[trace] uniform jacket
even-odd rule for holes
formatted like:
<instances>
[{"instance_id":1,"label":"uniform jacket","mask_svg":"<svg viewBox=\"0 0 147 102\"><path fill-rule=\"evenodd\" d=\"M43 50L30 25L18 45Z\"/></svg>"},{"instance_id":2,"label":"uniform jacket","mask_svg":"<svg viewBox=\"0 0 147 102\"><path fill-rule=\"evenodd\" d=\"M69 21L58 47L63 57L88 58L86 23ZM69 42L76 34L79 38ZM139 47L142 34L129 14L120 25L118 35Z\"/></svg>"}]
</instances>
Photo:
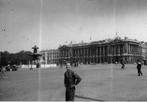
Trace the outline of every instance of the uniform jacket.
<instances>
[{"instance_id":1,"label":"uniform jacket","mask_svg":"<svg viewBox=\"0 0 147 102\"><path fill-rule=\"evenodd\" d=\"M69 69L68 68L64 75L64 84L66 88L71 88L75 87L75 85L79 84L81 80L80 76L73 71Z\"/></svg>"}]
</instances>

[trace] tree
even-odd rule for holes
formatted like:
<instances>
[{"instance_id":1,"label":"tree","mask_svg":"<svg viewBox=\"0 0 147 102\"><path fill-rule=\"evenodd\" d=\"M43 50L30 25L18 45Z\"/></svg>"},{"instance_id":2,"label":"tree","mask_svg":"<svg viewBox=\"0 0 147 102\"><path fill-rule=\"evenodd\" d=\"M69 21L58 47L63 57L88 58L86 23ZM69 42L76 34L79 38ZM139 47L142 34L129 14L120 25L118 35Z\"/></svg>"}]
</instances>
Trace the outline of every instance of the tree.
<instances>
[{"instance_id":1,"label":"tree","mask_svg":"<svg viewBox=\"0 0 147 102\"><path fill-rule=\"evenodd\" d=\"M24 64L28 64L29 61L33 59L32 58L30 55L33 53L29 51L21 51L17 53L10 53L7 51L3 51L5 52L0 52L1 54L0 53L1 57L0 55L1 62L0 60L1 63L0 64L3 66L5 66L9 64L14 65L14 64L19 65L20 63Z\"/></svg>"}]
</instances>

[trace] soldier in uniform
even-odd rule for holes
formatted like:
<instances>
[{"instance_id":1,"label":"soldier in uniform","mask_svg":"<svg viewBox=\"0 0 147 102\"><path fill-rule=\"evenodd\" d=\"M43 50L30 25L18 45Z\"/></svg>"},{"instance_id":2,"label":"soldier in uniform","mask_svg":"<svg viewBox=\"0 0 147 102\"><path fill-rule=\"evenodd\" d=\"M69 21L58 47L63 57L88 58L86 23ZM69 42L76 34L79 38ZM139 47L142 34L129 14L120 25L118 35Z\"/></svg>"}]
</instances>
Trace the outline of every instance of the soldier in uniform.
<instances>
[{"instance_id":1,"label":"soldier in uniform","mask_svg":"<svg viewBox=\"0 0 147 102\"><path fill-rule=\"evenodd\" d=\"M81 79L80 76L70 69L71 68L69 64L67 62L66 69L67 69L65 73L64 74L64 84L66 89L65 98L66 101L74 101L75 91L75 86L80 83Z\"/></svg>"}]
</instances>

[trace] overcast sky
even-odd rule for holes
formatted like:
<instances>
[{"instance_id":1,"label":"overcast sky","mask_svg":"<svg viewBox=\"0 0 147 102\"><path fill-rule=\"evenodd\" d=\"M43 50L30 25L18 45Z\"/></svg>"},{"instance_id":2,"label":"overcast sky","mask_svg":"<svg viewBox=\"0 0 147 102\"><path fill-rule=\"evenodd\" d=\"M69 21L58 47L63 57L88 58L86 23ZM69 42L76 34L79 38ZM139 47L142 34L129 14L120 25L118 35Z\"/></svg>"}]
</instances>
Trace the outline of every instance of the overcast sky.
<instances>
[{"instance_id":1,"label":"overcast sky","mask_svg":"<svg viewBox=\"0 0 147 102\"><path fill-rule=\"evenodd\" d=\"M130 38L139 40L140 41L147 41L147 0L0 0L0 51L6 50L10 52L18 52L22 50L31 50L32 46L36 45L40 47L40 49L51 49L58 48L59 45L65 44L65 42L70 42L77 43L82 41L86 42L90 42L91 37L91 41L102 40L108 38L114 38L117 31L120 37L126 36Z\"/></svg>"}]
</instances>

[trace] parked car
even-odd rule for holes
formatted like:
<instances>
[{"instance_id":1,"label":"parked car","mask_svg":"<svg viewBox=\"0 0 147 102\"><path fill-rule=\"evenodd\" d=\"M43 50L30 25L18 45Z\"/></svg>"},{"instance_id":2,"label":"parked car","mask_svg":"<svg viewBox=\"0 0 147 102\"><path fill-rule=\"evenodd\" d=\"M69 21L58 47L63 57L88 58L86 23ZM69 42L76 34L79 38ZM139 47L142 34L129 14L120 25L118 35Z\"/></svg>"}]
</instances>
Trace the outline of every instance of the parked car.
<instances>
[{"instance_id":1,"label":"parked car","mask_svg":"<svg viewBox=\"0 0 147 102\"><path fill-rule=\"evenodd\" d=\"M12 71L17 71L18 70L18 66L14 65L11 66Z\"/></svg>"},{"instance_id":2,"label":"parked car","mask_svg":"<svg viewBox=\"0 0 147 102\"><path fill-rule=\"evenodd\" d=\"M11 70L10 66L7 66L5 67L6 71L10 71Z\"/></svg>"}]
</instances>

